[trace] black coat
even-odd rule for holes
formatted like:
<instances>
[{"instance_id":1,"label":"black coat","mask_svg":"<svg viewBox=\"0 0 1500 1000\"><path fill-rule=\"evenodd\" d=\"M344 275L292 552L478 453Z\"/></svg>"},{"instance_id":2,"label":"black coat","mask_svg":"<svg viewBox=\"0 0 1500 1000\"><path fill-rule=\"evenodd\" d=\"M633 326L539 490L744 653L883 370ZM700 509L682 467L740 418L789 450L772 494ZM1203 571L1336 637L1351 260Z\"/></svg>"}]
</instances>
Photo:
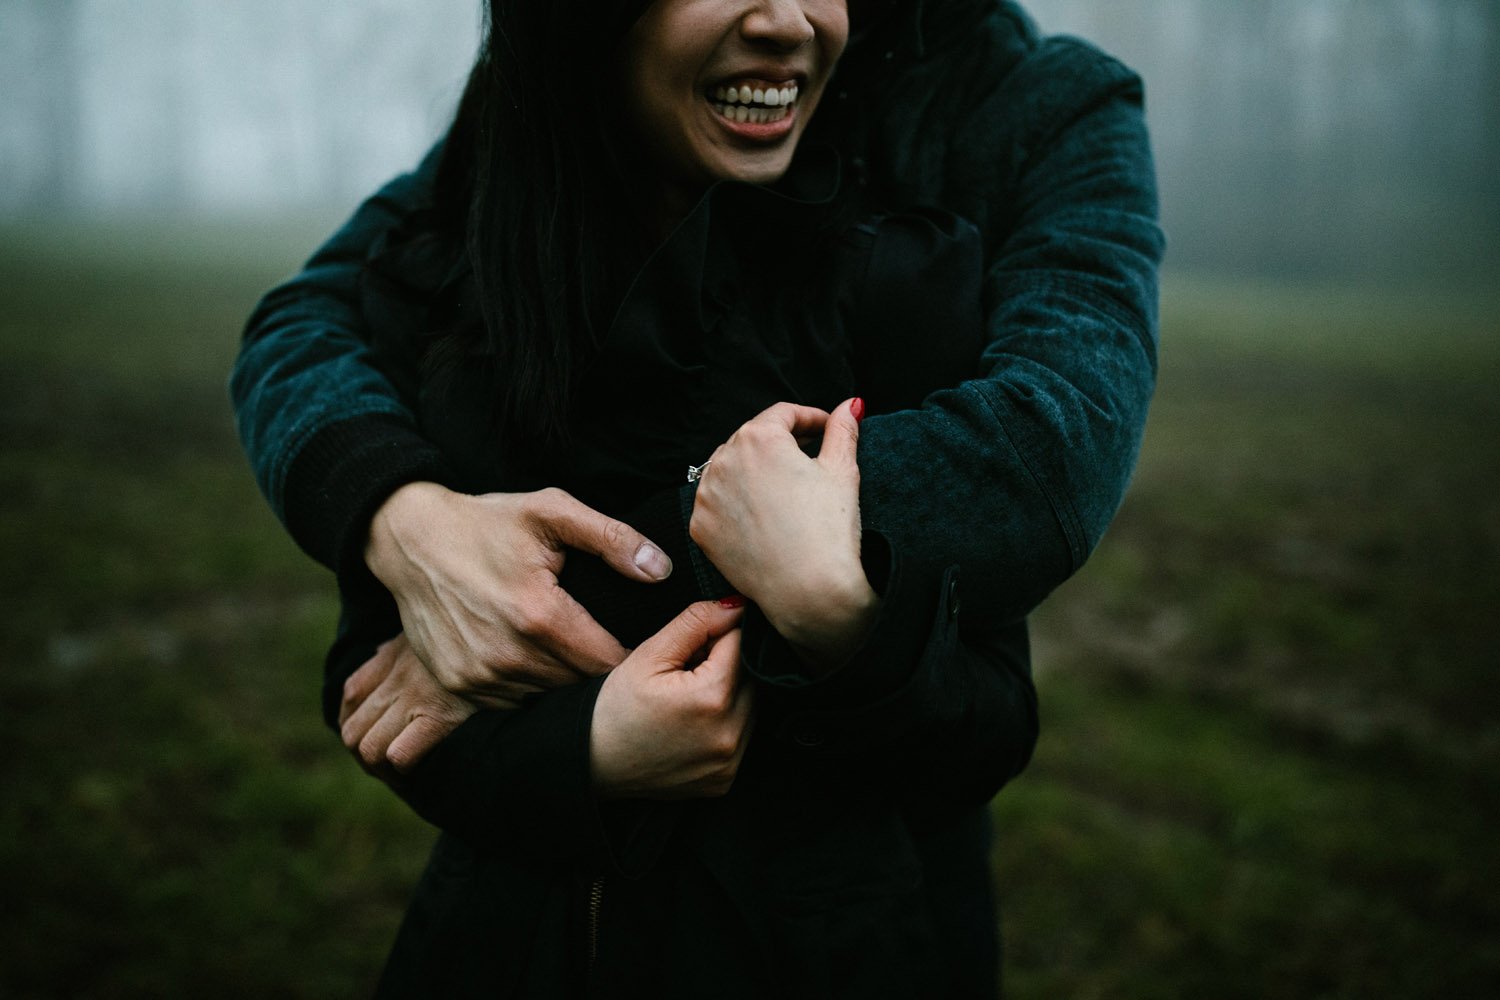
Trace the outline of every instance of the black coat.
<instances>
[{"instance_id":1,"label":"black coat","mask_svg":"<svg viewBox=\"0 0 1500 1000\"><path fill-rule=\"evenodd\" d=\"M856 660L829 679L809 684L762 622L747 622L746 665L762 680L762 721L737 786L723 801L600 808L589 790L586 735L598 682L547 693L517 712L476 716L427 759L402 792L445 831L394 950L383 987L388 995L595 996L981 996L991 993L995 962L982 804L1029 759L1037 727L1021 617L1087 556L1119 502L1135 455L1154 376L1156 272L1162 250L1138 79L1082 42L1040 39L1014 4L979 0L924 0L901 30L852 43L817 128L844 153L845 182L860 193L859 223L827 258L840 290L861 289L858 302L818 301L851 340L829 344L808 402L836 401L858 389L878 410L862 427L860 461L870 572L886 600L876 635ZM422 385L371 365L368 338L348 333L422 304L450 275L428 272L387 237L425 201L428 168L373 198L296 279L267 297L251 321L233 382L242 434L262 485L297 540L322 561L346 569L372 508L400 482L435 477L473 488L521 488L529 470L489 467L463 421L433 420ZM391 602L356 571L342 574L346 613L328 667L327 711L348 672L394 629ZM910 284L866 282L849 262L931 261L920 235L942 244L978 240L977 284L913 298ZM649 537L686 546L681 507L626 483L617 499ZM697 295L643 296L644 309L695 307L666 326L681 331L725 315L710 281ZM945 367L965 351L969 296L980 306L978 364L956 374ZM678 550L676 578L711 593L713 575ZM708 450L684 435L672 476ZM839 115L842 99L880 109L880 114ZM597 926L590 926L590 896L605 876ZM609 618L614 599L600 587L595 616ZM414 349L391 332L380 352ZM851 358L846 387L832 368ZM734 247L709 235L708 252ZM952 280L941 268L920 280Z\"/></svg>"},{"instance_id":2,"label":"black coat","mask_svg":"<svg viewBox=\"0 0 1500 1000\"><path fill-rule=\"evenodd\" d=\"M480 713L431 756L401 790L445 831L392 956L383 988L388 995L865 997L993 995L996 953L984 803L1028 758L1036 728L1023 623L976 619L975 635L959 637L956 568L923 564L872 531L865 539L866 569L885 601L867 647L831 678L807 679L797 658L753 611L745 629L745 666L761 681L757 733L734 788L723 800L600 806L588 790L588 727L600 681L542 695L516 713ZM642 527L662 505L678 507L681 472L758 411L782 399L828 408L860 390L873 416L918 403L929 391L958 383L978 365L982 251L975 227L938 210L874 215L844 225L837 158L809 153L776 191L723 183L712 189L636 276L586 380L566 459L526 464L517 443L488 438L491 377L481 353L434 349L413 309L444 313L443 299L465 298L461 279L425 293L411 284L423 240L382 242L366 273L365 308L376 351L415 401L425 437L442 448L454 482L470 492L517 491L559 481L590 505ZM632 584L576 553L562 584L626 645L636 645L689 601L721 592ZM342 677L399 625L389 604L345 581L350 624L329 668ZM697 559L677 520L648 530L684 568ZM942 333L919 341L908 334L918 324ZM427 354L463 361L433 365Z\"/></svg>"}]
</instances>

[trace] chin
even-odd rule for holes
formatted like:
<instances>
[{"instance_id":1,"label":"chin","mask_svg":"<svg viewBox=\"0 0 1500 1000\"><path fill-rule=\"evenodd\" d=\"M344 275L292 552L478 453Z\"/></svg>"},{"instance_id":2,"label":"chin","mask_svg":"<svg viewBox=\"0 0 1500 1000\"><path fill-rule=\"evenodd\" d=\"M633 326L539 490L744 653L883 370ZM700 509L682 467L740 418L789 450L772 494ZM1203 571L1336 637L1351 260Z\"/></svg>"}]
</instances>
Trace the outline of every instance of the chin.
<instances>
[{"instance_id":1,"label":"chin","mask_svg":"<svg viewBox=\"0 0 1500 1000\"><path fill-rule=\"evenodd\" d=\"M771 184L781 179L789 169L792 159L792 155L779 155L774 157L730 161L721 163L713 172L716 179L729 180L752 184L762 185Z\"/></svg>"}]
</instances>

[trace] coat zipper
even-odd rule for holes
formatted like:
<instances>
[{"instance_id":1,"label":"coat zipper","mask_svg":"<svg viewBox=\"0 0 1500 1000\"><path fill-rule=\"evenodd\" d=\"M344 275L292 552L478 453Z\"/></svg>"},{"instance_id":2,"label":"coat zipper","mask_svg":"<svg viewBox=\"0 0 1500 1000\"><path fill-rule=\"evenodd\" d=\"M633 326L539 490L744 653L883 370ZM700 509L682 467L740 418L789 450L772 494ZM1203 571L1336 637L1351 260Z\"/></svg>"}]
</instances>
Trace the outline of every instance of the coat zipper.
<instances>
[{"instance_id":1,"label":"coat zipper","mask_svg":"<svg viewBox=\"0 0 1500 1000\"><path fill-rule=\"evenodd\" d=\"M591 970L597 958L599 924L605 881L602 876L593 881L589 892L588 915L587 921L589 965Z\"/></svg>"}]
</instances>

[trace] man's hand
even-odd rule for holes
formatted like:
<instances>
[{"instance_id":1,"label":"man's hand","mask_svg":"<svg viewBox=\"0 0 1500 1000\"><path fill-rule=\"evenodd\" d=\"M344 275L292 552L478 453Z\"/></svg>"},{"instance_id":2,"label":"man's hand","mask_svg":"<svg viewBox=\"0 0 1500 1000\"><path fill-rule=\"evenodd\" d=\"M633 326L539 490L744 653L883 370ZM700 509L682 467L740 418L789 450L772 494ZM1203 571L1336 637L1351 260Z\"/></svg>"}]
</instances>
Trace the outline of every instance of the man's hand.
<instances>
[{"instance_id":1,"label":"man's hand","mask_svg":"<svg viewBox=\"0 0 1500 1000\"><path fill-rule=\"evenodd\" d=\"M396 491L374 515L365 559L375 575L395 596L409 646L446 690L486 707L513 708L526 695L607 671L624 659L626 650L557 584L567 546L595 554L623 575L641 582L659 582L672 572L671 562L660 549L624 523L603 516L557 488L522 494L462 495L432 483L411 483Z\"/></svg>"},{"instance_id":2,"label":"man's hand","mask_svg":"<svg viewBox=\"0 0 1500 1000\"><path fill-rule=\"evenodd\" d=\"M392 768L403 773L411 769L421 758L477 710L471 703L446 690L431 674L402 635L379 646L374 656L346 680L340 714L341 738L368 771L385 779Z\"/></svg>"},{"instance_id":3,"label":"man's hand","mask_svg":"<svg viewBox=\"0 0 1500 1000\"><path fill-rule=\"evenodd\" d=\"M842 663L857 649L875 619L879 601L865 575L860 556L859 470L856 455L863 402L850 399L830 413L787 403L776 404L748 422L715 451L697 492L689 533L733 587L757 603L772 625L811 665L832 668ZM815 458L807 456L798 440L821 432L823 444Z\"/></svg>"},{"instance_id":4,"label":"man's hand","mask_svg":"<svg viewBox=\"0 0 1500 1000\"><path fill-rule=\"evenodd\" d=\"M750 737L753 687L740 681L739 601L695 603L638 648L606 678L595 705L590 736L591 765L595 787L601 796L667 799L725 795L732 784Z\"/></svg>"}]
</instances>

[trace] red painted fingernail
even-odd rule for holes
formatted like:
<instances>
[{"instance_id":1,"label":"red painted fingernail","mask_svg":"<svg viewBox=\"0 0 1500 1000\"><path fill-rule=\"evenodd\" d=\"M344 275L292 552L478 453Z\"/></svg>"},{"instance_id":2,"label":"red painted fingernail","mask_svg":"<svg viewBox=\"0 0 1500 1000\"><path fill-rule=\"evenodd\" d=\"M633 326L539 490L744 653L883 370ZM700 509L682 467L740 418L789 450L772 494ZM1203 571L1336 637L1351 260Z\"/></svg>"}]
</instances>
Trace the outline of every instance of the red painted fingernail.
<instances>
[{"instance_id":1,"label":"red painted fingernail","mask_svg":"<svg viewBox=\"0 0 1500 1000\"><path fill-rule=\"evenodd\" d=\"M746 600L743 596L737 595L731 595L720 599L719 604L726 609L737 609L741 608L745 605Z\"/></svg>"},{"instance_id":2,"label":"red painted fingernail","mask_svg":"<svg viewBox=\"0 0 1500 1000\"><path fill-rule=\"evenodd\" d=\"M865 414L865 401L861 398L855 398L851 404L851 412L855 420L861 422Z\"/></svg>"}]
</instances>

